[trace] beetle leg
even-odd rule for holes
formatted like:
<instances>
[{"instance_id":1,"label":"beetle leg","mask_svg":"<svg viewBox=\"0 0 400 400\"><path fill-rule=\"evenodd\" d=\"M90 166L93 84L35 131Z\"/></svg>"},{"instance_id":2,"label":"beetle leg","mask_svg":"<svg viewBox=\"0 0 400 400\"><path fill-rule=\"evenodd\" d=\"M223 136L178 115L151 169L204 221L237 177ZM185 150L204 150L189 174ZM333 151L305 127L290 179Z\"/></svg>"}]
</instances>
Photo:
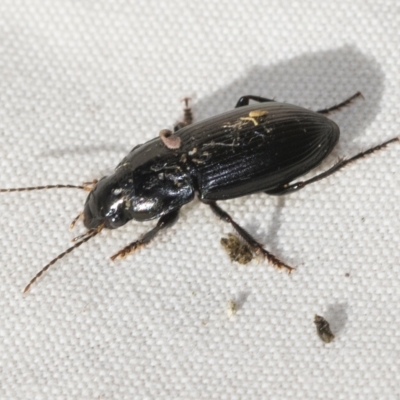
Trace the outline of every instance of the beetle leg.
<instances>
[{"instance_id":1,"label":"beetle leg","mask_svg":"<svg viewBox=\"0 0 400 400\"><path fill-rule=\"evenodd\" d=\"M78 220L82 217L83 217L83 212L80 212L74 219L71 223L70 226L71 231L75 226Z\"/></svg>"},{"instance_id":2,"label":"beetle leg","mask_svg":"<svg viewBox=\"0 0 400 400\"><path fill-rule=\"evenodd\" d=\"M249 95L245 95L247 96L242 96L238 101L235 107L236 108L249 105L249 100L253 100L254 101L263 103L264 102L274 102L274 100L265 98L259 96Z\"/></svg>"},{"instance_id":3,"label":"beetle leg","mask_svg":"<svg viewBox=\"0 0 400 400\"><path fill-rule=\"evenodd\" d=\"M280 269L286 269L289 274L295 269L285 264L272 254L263 248L261 244L254 239L247 231L236 223L228 213L223 210L217 205L215 201L208 201L202 200L205 204L209 205L214 213L221 219L226 222L230 223L237 232L243 239L252 249L256 254L260 254L264 256L268 261L276 267Z\"/></svg>"},{"instance_id":4,"label":"beetle leg","mask_svg":"<svg viewBox=\"0 0 400 400\"><path fill-rule=\"evenodd\" d=\"M399 141L399 138L394 138L392 139L358 154L348 159L342 159L340 160L328 170L308 180L304 181L297 182L292 184L286 184L275 189L266 191L264 192L270 195L285 195L303 188L307 185L314 182L321 180L333 174L343 168L347 165L355 161L373 153L384 148L391 143Z\"/></svg>"},{"instance_id":5,"label":"beetle leg","mask_svg":"<svg viewBox=\"0 0 400 400\"><path fill-rule=\"evenodd\" d=\"M183 100L185 104L185 106L183 110L183 120L177 123L174 127L174 132L176 132L180 129L193 123L193 116L192 111L190 105L189 107L190 98L184 98Z\"/></svg>"},{"instance_id":6,"label":"beetle leg","mask_svg":"<svg viewBox=\"0 0 400 400\"><path fill-rule=\"evenodd\" d=\"M139 239L131 243L119 251L110 258L114 261L117 258L122 258L135 251L147 244L153 240L160 230L170 227L177 221L179 214L179 209L163 216L159 219L156 226L152 229L146 233Z\"/></svg>"},{"instance_id":7,"label":"beetle leg","mask_svg":"<svg viewBox=\"0 0 400 400\"><path fill-rule=\"evenodd\" d=\"M361 97L363 98L363 96L361 92L357 92L352 96L340 103L329 108L324 109L316 111L317 113L324 114L328 114L334 111L336 111L347 106L348 105L353 102L356 98Z\"/></svg>"}]
</instances>

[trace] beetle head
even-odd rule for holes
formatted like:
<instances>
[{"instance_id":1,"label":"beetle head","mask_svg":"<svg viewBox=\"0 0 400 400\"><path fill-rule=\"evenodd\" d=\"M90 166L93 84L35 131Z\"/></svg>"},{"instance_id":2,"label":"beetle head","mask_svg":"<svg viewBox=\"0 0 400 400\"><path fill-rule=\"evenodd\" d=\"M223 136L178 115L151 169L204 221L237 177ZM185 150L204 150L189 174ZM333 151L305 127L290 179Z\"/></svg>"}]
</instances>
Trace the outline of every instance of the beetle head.
<instances>
[{"instance_id":1,"label":"beetle head","mask_svg":"<svg viewBox=\"0 0 400 400\"><path fill-rule=\"evenodd\" d=\"M127 203L127 198L126 194L118 184L112 179L113 175L109 177L103 177L89 194L86 201L84 209L84 224L89 229L93 229L104 223L105 228L114 229L123 225L132 218L126 207Z\"/></svg>"},{"instance_id":2,"label":"beetle head","mask_svg":"<svg viewBox=\"0 0 400 400\"><path fill-rule=\"evenodd\" d=\"M84 224L89 229L96 228L102 224L109 229L115 229L125 224L131 219L142 221L157 218L179 208L194 198L194 191L192 182L186 175L178 174L153 173L136 171L126 171L122 169L117 171L112 175L102 178L89 194L84 207Z\"/></svg>"}]
</instances>

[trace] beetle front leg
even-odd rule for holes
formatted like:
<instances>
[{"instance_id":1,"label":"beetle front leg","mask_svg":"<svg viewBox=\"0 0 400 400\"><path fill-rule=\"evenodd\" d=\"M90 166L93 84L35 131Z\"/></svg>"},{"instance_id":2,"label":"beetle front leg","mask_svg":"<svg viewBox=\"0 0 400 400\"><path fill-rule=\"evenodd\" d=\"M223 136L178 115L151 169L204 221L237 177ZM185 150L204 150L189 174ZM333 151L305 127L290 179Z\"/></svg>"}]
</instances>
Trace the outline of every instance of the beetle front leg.
<instances>
[{"instance_id":1,"label":"beetle front leg","mask_svg":"<svg viewBox=\"0 0 400 400\"><path fill-rule=\"evenodd\" d=\"M242 97L238 100L238 101L235 107L236 108L249 105L249 101L251 100L262 103L265 102L273 102L276 100L268 99L263 97L251 95L247 95Z\"/></svg>"},{"instance_id":2,"label":"beetle front leg","mask_svg":"<svg viewBox=\"0 0 400 400\"><path fill-rule=\"evenodd\" d=\"M237 232L248 244L256 254L260 254L264 256L271 264L280 269L285 269L289 274L295 269L287 265L280 260L272 254L263 248L261 244L254 239L246 230L236 223L228 213L223 210L217 205L215 201L206 201L202 200L205 204L209 205L214 213L221 219L226 222L230 223Z\"/></svg>"},{"instance_id":3,"label":"beetle front leg","mask_svg":"<svg viewBox=\"0 0 400 400\"><path fill-rule=\"evenodd\" d=\"M179 209L163 216L159 219L156 226L152 229L146 233L139 239L131 243L127 246L119 251L111 257L112 262L117 258L122 258L137 250L147 244L153 240L160 230L170 227L176 222L179 216Z\"/></svg>"}]
</instances>

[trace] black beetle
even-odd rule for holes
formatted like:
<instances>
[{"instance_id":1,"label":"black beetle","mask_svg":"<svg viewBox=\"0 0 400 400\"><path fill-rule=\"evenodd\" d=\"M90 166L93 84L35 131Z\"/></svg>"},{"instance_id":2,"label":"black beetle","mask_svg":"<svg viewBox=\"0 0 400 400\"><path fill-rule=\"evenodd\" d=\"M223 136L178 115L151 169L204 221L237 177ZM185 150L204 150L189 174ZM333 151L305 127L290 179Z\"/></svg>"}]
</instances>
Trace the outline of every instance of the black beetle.
<instances>
[{"instance_id":1,"label":"black beetle","mask_svg":"<svg viewBox=\"0 0 400 400\"><path fill-rule=\"evenodd\" d=\"M230 224L255 252L263 255L273 264L290 272L293 268L285 264L269 252L217 205L215 201L230 199L258 192L264 192L270 195L283 195L302 189L307 185L331 175L349 163L380 149L399 139L395 138L346 160L341 160L330 169L306 181L290 183L296 178L316 167L332 150L338 141L340 133L339 126L324 115L344 107L362 94L358 93L338 105L315 112L293 105L251 95L240 98L235 109L193 124L187 98L183 121L175 126L174 133L168 130L161 131L159 137L137 146L121 161L112 175L106 176L90 185L76 187L90 190L84 208L83 217L87 232L75 239L76 243L44 267L30 282L25 289L25 293L35 280L60 258L99 233L103 228L115 229L133 219L141 221L159 218L155 227L110 258L122 257L150 242L159 231L170 226L177 220L180 208L198 196L201 201L209 205L216 215ZM30 190L63 187L75 187L68 184L32 188L4 189L0 191ZM250 99L258 103L249 106Z\"/></svg>"}]
</instances>

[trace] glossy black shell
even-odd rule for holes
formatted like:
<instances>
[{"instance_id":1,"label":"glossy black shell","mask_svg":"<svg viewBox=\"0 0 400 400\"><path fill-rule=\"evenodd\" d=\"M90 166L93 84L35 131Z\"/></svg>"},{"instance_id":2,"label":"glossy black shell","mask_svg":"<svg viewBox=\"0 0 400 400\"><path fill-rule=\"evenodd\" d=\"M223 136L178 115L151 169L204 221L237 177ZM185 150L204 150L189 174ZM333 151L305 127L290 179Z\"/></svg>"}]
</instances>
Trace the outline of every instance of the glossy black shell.
<instances>
[{"instance_id":1,"label":"glossy black shell","mask_svg":"<svg viewBox=\"0 0 400 400\"><path fill-rule=\"evenodd\" d=\"M238 197L261 191L271 191L306 173L318 165L331 151L339 139L340 131L336 124L321 114L296 106L284 103L266 102L238 108L188 126L180 130L175 134L181 138L181 147L176 150L168 149L159 137L133 149L120 164L131 170L154 171L173 174L175 170L180 176L188 174L191 178L193 187L201 199L220 200Z\"/></svg>"}]
</instances>

